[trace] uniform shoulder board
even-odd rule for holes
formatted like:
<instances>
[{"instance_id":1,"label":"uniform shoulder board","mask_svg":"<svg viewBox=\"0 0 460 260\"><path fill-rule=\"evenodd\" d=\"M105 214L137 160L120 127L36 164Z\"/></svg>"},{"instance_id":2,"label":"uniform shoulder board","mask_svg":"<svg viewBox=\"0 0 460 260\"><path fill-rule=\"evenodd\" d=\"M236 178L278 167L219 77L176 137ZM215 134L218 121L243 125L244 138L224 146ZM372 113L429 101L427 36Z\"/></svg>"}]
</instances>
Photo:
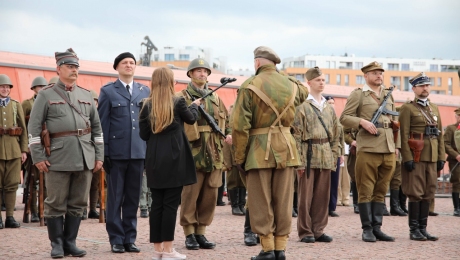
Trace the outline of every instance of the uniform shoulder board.
<instances>
[{"instance_id":1,"label":"uniform shoulder board","mask_svg":"<svg viewBox=\"0 0 460 260\"><path fill-rule=\"evenodd\" d=\"M413 100L407 100L406 103L409 104L413 102Z\"/></svg>"},{"instance_id":2,"label":"uniform shoulder board","mask_svg":"<svg viewBox=\"0 0 460 260\"><path fill-rule=\"evenodd\" d=\"M352 92L358 91L362 91L363 90L359 87L357 88L355 88Z\"/></svg>"},{"instance_id":3,"label":"uniform shoulder board","mask_svg":"<svg viewBox=\"0 0 460 260\"><path fill-rule=\"evenodd\" d=\"M18 103L20 102L14 99L10 99L10 100L15 102Z\"/></svg>"},{"instance_id":4,"label":"uniform shoulder board","mask_svg":"<svg viewBox=\"0 0 460 260\"><path fill-rule=\"evenodd\" d=\"M56 84L52 83L50 84L49 84L45 87L41 90L44 90L48 89L54 86Z\"/></svg>"},{"instance_id":5,"label":"uniform shoulder board","mask_svg":"<svg viewBox=\"0 0 460 260\"><path fill-rule=\"evenodd\" d=\"M107 82L106 84L101 87L105 87L114 83L115 82Z\"/></svg>"},{"instance_id":6,"label":"uniform shoulder board","mask_svg":"<svg viewBox=\"0 0 460 260\"><path fill-rule=\"evenodd\" d=\"M77 87L86 91L90 92L91 91L87 89L79 86L77 84Z\"/></svg>"}]
</instances>

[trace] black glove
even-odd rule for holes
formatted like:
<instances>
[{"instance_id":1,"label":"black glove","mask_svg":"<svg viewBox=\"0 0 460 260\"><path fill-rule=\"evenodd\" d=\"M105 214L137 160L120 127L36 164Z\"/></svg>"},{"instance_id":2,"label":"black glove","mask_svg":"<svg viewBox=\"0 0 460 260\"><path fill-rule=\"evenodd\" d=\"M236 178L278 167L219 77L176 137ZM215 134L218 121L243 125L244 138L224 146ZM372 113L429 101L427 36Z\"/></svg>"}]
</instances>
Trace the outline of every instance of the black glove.
<instances>
[{"instance_id":1,"label":"black glove","mask_svg":"<svg viewBox=\"0 0 460 260\"><path fill-rule=\"evenodd\" d=\"M110 170L112 166L110 159L108 156L105 156L104 159L103 167L106 173L109 174L110 174Z\"/></svg>"},{"instance_id":2,"label":"black glove","mask_svg":"<svg viewBox=\"0 0 460 260\"><path fill-rule=\"evenodd\" d=\"M437 171L441 171L444 167L445 161L440 161L442 160L438 161L437 162Z\"/></svg>"},{"instance_id":3,"label":"black glove","mask_svg":"<svg viewBox=\"0 0 460 260\"><path fill-rule=\"evenodd\" d=\"M404 162L404 166L406 170L406 171L410 172L415 169L415 165L414 161L406 161L408 162Z\"/></svg>"},{"instance_id":4,"label":"black glove","mask_svg":"<svg viewBox=\"0 0 460 260\"><path fill-rule=\"evenodd\" d=\"M237 164L236 166L239 172L246 175L247 173L244 169L244 163L242 164Z\"/></svg>"}]
</instances>

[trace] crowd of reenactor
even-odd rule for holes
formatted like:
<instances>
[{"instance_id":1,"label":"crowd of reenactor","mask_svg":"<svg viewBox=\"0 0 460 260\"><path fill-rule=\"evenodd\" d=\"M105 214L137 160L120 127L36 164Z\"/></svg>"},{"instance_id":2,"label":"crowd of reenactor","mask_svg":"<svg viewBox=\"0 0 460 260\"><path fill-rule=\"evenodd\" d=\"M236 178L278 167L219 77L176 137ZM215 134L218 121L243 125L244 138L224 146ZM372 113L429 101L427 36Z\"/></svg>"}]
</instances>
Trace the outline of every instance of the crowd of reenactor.
<instances>
[{"instance_id":1,"label":"crowd of reenactor","mask_svg":"<svg viewBox=\"0 0 460 260\"><path fill-rule=\"evenodd\" d=\"M216 205L222 205L223 170L227 172L227 187L233 215L245 215L244 242L248 247L261 243L262 251L250 259L284 259L292 218L296 216L299 241L307 243L330 242L334 239L325 233L329 216L338 217L335 208L338 199L340 205L348 205L348 196L336 193L341 181L339 175L340 165L345 164L351 180L350 186L344 185L346 194L351 187L353 209L360 217L363 241L368 242L396 240L382 231L384 215L408 216L410 240L435 240L439 238L428 233L427 226L437 184L437 175L447 160L451 173L450 180L453 184L452 197L455 216L460 216L460 125L460 108L454 111L457 122L443 130L439 110L428 98L431 84L429 78L422 72L410 80L415 97L398 108L392 95L393 89L382 86L384 70L378 62L372 62L362 68L366 84L352 91L341 115L337 117L333 105L333 97L324 97L325 77L319 67L310 68L305 75L309 89L296 79L279 72L275 66L282 61L272 49L262 46L254 50L255 75L241 84L235 103L228 112L217 93L209 90L207 80L212 70L206 61L199 58L192 61L186 71L192 82L176 95L185 99L188 105L201 97L200 116L194 124L183 126L193 155L196 173L194 184L184 186L181 195L180 224L183 228L186 249L214 249L216 245L205 237L207 227L212 223ZM42 77L35 78L30 86L35 95L21 104L8 96L13 85L8 75L0 75L0 140L4 148L0 150L0 201L4 200L6 211L5 221L0 217L0 229L21 227L13 215L22 164L24 175L24 222L42 222L46 221L54 259L67 255L82 256L87 252L78 248L75 243L81 219L98 218L106 222L112 253L140 252L136 245L136 214L142 189L144 196L152 185L144 171L146 143L139 136L139 113L142 100L150 94L148 87L133 81L135 58L131 53L122 53L115 59L114 69L118 71L120 79L101 87L101 96L76 85L80 60L72 49L55 53L58 76L48 82ZM150 205L145 198L141 204L141 217L148 217ZM385 196L390 189L390 212L386 209ZM101 205L100 213L96 211L97 203ZM176 252L179 260L186 257ZM87 214L88 198L90 208Z\"/></svg>"}]
</instances>

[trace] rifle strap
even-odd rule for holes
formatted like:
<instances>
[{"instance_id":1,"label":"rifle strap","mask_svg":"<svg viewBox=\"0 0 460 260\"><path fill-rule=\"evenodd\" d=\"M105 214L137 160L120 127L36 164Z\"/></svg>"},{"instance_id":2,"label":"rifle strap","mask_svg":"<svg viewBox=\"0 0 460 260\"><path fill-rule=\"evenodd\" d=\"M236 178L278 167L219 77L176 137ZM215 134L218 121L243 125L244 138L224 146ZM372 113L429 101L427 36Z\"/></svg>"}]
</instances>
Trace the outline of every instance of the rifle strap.
<instances>
[{"instance_id":1,"label":"rifle strap","mask_svg":"<svg viewBox=\"0 0 460 260\"><path fill-rule=\"evenodd\" d=\"M311 103L310 104L311 106L313 111L315 112L321 124L326 132L328 140L330 145L332 145L331 142L331 138L330 133L327 128L327 126L326 126L324 121L323 121L322 117L319 113L316 107Z\"/></svg>"},{"instance_id":2,"label":"rifle strap","mask_svg":"<svg viewBox=\"0 0 460 260\"><path fill-rule=\"evenodd\" d=\"M437 121L432 117L431 113L427 114L424 110L421 105L415 102L411 101L412 104L420 111L424 118L426 124L429 125L436 125L437 123ZM428 104L428 109L429 107L430 111L431 112L431 108Z\"/></svg>"},{"instance_id":3,"label":"rifle strap","mask_svg":"<svg viewBox=\"0 0 460 260\"><path fill-rule=\"evenodd\" d=\"M86 124L87 128L91 127L90 126L89 122L86 120L80 109L79 109L71 102L69 98L68 98L56 89L55 90L55 85L52 87L50 87L70 105L82 118Z\"/></svg>"},{"instance_id":4,"label":"rifle strap","mask_svg":"<svg viewBox=\"0 0 460 260\"><path fill-rule=\"evenodd\" d=\"M288 146L290 155L291 155L291 160L295 158L290 141L286 133L282 131L283 126L280 121L280 120L289 109L294 103L298 88L297 84L291 82L293 89L291 98L282 112L280 114L269 97L261 90L253 85L250 84L246 87L251 90L268 106L273 110L277 117L270 127L268 127L267 136L267 143L265 156L264 160L268 160L269 152L271 145L271 136L275 127L277 123L281 133L285 140Z\"/></svg>"}]
</instances>

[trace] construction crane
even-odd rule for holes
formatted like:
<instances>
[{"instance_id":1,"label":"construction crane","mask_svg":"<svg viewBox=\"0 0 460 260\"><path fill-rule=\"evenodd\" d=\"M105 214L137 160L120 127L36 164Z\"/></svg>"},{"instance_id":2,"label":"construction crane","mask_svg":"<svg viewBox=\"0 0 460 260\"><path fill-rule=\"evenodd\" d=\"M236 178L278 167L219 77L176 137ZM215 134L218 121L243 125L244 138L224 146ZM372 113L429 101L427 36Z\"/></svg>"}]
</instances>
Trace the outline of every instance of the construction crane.
<instances>
[{"instance_id":1,"label":"construction crane","mask_svg":"<svg viewBox=\"0 0 460 260\"><path fill-rule=\"evenodd\" d=\"M152 53L152 49L156 51L158 51L157 47L154 45L148 36L146 36L145 35L144 40L146 40L146 43L144 42L141 43L141 47L143 45L145 45L147 49L146 51L147 52L143 54L142 63L141 65L144 66L150 66L150 62Z\"/></svg>"}]
</instances>

